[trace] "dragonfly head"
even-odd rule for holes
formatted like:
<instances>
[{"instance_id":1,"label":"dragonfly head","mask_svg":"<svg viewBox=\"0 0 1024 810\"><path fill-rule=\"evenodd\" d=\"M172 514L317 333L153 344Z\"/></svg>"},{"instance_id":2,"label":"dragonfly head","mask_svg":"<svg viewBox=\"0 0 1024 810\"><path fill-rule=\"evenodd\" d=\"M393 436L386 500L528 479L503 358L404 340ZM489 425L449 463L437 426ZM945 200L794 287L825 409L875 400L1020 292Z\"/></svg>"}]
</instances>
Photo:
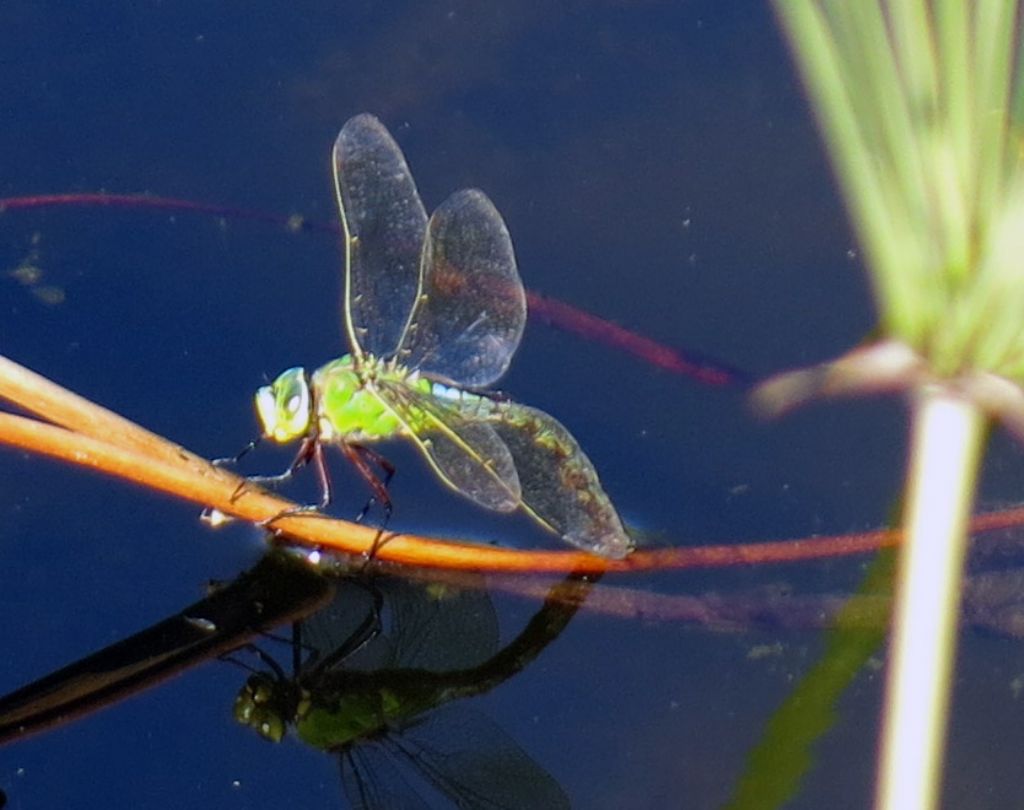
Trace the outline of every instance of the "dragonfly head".
<instances>
[{"instance_id":1,"label":"dragonfly head","mask_svg":"<svg viewBox=\"0 0 1024 810\"><path fill-rule=\"evenodd\" d=\"M302 367L294 367L280 374L271 385L261 387L257 392L255 398L256 410L261 423L264 436L280 443L285 443L306 435L309 430L312 417L312 400L308 378Z\"/></svg>"},{"instance_id":2,"label":"dragonfly head","mask_svg":"<svg viewBox=\"0 0 1024 810\"><path fill-rule=\"evenodd\" d=\"M282 688L284 684L266 673L258 673L251 676L237 696L234 706L234 714L236 721L252 728L264 738L274 742L280 742L284 737L291 708L289 690Z\"/></svg>"}]
</instances>

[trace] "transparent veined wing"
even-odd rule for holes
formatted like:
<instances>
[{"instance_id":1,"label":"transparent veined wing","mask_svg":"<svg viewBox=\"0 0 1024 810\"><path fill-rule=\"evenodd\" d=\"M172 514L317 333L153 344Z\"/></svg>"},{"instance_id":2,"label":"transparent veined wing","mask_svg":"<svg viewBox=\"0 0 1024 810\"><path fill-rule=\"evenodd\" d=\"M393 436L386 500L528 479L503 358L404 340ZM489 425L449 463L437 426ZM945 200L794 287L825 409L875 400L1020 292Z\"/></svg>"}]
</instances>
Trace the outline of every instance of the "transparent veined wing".
<instances>
[{"instance_id":1,"label":"transparent veined wing","mask_svg":"<svg viewBox=\"0 0 1024 810\"><path fill-rule=\"evenodd\" d=\"M430 217L423 246L420 286L399 350L399 360L405 365L464 387L483 387L503 376L522 336L526 318L526 296L518 274L511 240L502 218L487 196L474 188L457 192L444 201Z\"/></svg>"},{"instance_id":2,"label":"transparent veined wing","mask_svg":"<svg viewBox=\"0 0 1024 810\"><path fill-rule=\"evenodd\" d=\"M484 578L480 575L477 587L442 587L400 578L375 577L371 586L354 579L340 581L334 601L301 623L302 646L310 651L314 668L321 669L325 666L346 670L363 670L408 668L439 672L472 668L484 662L499 648L499 629L497 615L485 588ZM387 621L387 628L367 639L361 635L362 627L367 617ZM351 649L353 640L363 638L357 649L341 658L336 654L339 649Z\"/></svg>"},{"instance_id":3,"label":"transparent veined wing","mask_svg":"<svg viewBox=\"0 0 1024 810\"><path fill-rule=\"evenodd\" d=\"M484 578L480 575L477 588L430 587L425 583L397 579L387 584L387 603L391 616L389 636L396 651L392 666L438 672L466 669L479 666L497 651L499 646L499 626L495 608L486 591Z\"/></svg>"},{"instance_id":4,"label":"transparent veined wing","mask_svg":"<svg viewBox=\"0 0 1024 810\"><path fill-rule=\"evenodd\" d=\"M406 776L406 772L414 772L407 763L403 769L381 741L367 741L354 744L338 753L342 788L353 810L429 810L433 806L421 796L414 785Z\"/></svg>"},{"instance_id":5,"label":"transparent veined wing","mask_svg":"<svg viewBox=\"0 0 1024 810\"><path fill-rule=\"evenodd\" d=\"M364 669L376 667L385 668L392 660L379 642L385 639L377 632L379 597L375 585L368 585L356 577L332 577L336 590L334 599L326 606L301 622L297 627L298 638L293 638L307 655L301 668L304 677L317 678L321 671L339 666L349 668L356 657L360 658Z\"/></svg>"},{"instance_id":6,"label":"transparent veined wing","mask_svg":"<svg viewBox=\"0 0 1024 810\"><path fill-rule=\"evenodd\" d=\"M633 548L633 542L625 530L615 509L601 485L593 465L568 430L551 416L537 409L512 402L481 399L463 401L461 408L468 416L483 419L494 428L511 453L519 476L523 506L535 519L572 544L598 555L614 558L624 558Z\"/></svg>"},{"instance_id":7,"label":"transparent veined wing","mask_svg":"<svg viewBox=\"0 0 1024 810\"><path fill-rule=\"evenodd\" d=\"M386 357L396 351L419 288L420 264L427 217L401 150L381 122L372 115L362 114L349 120L338 135L333 149L333 169L337 200L343 228L346 271L343 302L346 330L353 354L359 357L365 352Z\"/></svg>"},{"instance_id":8,"label":"transparent veined wing","mask_svg":"<svg viewBox=\"0 0 1024 810\"><path fill-rule=\"evenodd\" d=\"M391 732L382 739L357 743L339 755L343 789L352 806L364 810L414 810L438 806L439 797L447 799L446 805L473 810L477 808L523 808L568 809L571 805L561 786L497 724L475 710L448 705L434 711L400 731Z\"/></svg>"},{"instance_id":9,"label":"transparent veined wing","mask_svg":"<svg viewBox=\"0 0 1024 810\"><path fill-rule=\"evenodd\" d=\"M521 504L521 491L515 464L508 449L493 427L484 422L467 418L456 408L405 384L386 380L376 380L374 392L399 419L411 440L416 444L438 476L453 489L486 508L504 512L515 510Z\"/></svg>"},{"instance_id":10,"label":"transparent veined wing","mask_svg":"<svg viewBox=\"0 0 1024 810\"><path fill-rule=\"evenodd\" d=\"M570 809L569 799L557 781L537 762L500 726L475 709L449 704L424 716L400 732L385 739L384 746L405 755L405 761L414 764L418 773L436 790L458 808L543 808L547 810Z\"/></svg>"}]
</instances>

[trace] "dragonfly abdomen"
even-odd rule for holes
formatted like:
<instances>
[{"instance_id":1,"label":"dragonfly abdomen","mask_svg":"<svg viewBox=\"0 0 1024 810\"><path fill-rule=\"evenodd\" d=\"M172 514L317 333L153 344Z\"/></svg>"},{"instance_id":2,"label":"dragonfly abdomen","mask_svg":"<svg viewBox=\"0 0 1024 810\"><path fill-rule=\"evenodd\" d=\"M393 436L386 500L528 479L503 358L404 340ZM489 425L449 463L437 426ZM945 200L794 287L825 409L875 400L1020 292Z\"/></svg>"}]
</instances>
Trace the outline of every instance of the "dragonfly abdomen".
<instances>
[{"instance_id":1,"label":"dragonfly abdomen","mask_svg":"<svg viewBox=\"0 0 1024 810\"><path fill-rule=\"evenodd\" d=\"M462 412L477 410L479 405L484 402L489 402L486 398L459 388L447 385L434 381L429 381L429 392L434 396L444 401L454 403ZM485 410L483 414L489 412Z\"/></svg>"}]
</instances>

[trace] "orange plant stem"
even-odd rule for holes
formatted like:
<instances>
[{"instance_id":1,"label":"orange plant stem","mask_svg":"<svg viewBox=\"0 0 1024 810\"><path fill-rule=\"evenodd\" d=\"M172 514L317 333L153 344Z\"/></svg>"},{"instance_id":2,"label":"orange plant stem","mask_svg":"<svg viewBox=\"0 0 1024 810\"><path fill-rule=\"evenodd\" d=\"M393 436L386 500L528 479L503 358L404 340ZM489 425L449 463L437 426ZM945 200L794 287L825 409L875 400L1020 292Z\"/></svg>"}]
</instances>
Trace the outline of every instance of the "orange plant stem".
<instances>
[{"instance_id":1,"label":"orange plant stem","mask_svg":"<svg viewBox=\"0 0 1024 810\"><path fill-rule=\"evenodd\" d=\"M12 414L0 414L0 442L105 472L251 522L265 522L297 505L247 483L244 479L119 416L0 356L0 396L56 424L49 424ZM900 543L900 531L887 529L860 533L745 544L723 544L637 551L624 561L608 561L582 552L517 550L406 534L387 534L375 555L381 561L421 566L496 572L619 572L787 562L859 554ZM378 534L375 528L313 514L285 516L275 521L273 527L296 541L353 554L367 553ZM974 517L971 531L988 531L1024 523L1024 507Z\"/></svg>"}]
</instances>

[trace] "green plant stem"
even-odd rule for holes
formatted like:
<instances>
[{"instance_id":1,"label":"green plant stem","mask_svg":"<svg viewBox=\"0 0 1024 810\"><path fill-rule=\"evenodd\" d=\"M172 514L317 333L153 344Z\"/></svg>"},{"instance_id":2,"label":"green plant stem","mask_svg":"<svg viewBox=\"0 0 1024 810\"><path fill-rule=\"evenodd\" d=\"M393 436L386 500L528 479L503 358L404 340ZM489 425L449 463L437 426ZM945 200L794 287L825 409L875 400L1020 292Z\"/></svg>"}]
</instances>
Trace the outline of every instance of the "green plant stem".
<instances>
[{"instance_id":1,"label":"green plant stem","mask_svg":"<svg viewBox=\"0 0 1024 810\"><path fill-rule=\"evenodd\" d=\"M899 566L895 624L889 660L876 805L877 810L929 810L937 805L955 655L962 569L967 537L967 528L984 436L985 418L977 407L946 388L934 384L918 391L913 411L913 437L907 485L906 538Z\"/></svg>"}]
</instances>

